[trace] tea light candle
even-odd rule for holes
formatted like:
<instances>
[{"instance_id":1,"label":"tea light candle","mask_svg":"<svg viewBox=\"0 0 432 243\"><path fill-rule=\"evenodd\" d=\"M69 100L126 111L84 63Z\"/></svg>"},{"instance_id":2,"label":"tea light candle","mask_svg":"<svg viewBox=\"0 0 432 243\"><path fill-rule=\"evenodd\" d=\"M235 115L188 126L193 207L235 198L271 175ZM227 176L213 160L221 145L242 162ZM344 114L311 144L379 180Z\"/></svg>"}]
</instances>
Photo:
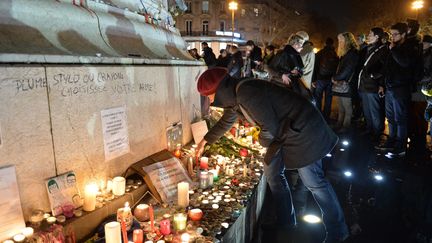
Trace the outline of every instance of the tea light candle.
<instances>
[{"instance_id":1,"label":"tea light candle","mask_svg":"<svg viewBox=\"0 0 432 243\"><path fill-rule=\"evenodd\" d=\"M203 170L200 174L200 188L202 189L206 189L208 186L208 172L204 171Z\"/></svg>"},{"instance_id":2,"label":"tea light candle","mask_svg":"<svg viewBox=\"0 0 432 243\"><path fill-rule=\"evenodd\" d=\"M206 192L201 193L206 196L210 193L206 191Z\"/></svg>"},{"instance_id":3,"label":"tea light candle","mask_svg":"<svg viewBox=\"0 0 432 243\"><path fill-rule=\"evenodd\" d=\"M186 229L186 224L187 218L184 213L179 213L175 215L174 216L174 227L176 231L181 231L185 229Z\"/></svg>"},{"instance_id":4,"label":"tea light candle","mask_svg":"<svg viewBox=\"0 0 432 243\"><path fill-rule=\"evenodd\" d=\"M145 221L149 220L149 206L146 204L138 204L134 210L134 215L138 221L144 222Z\"/></svg>"},{"instance_id":5,"label":"tea light candle","mask_svg":"<svg viewBox=\"0 0 432 243\"><path fill-rule=\"evenodd\" d=\"M190 235L187 233L183 233L181 236L181 243L188 243L190 239Z\"/></svg>"},{"instance_id":6,"label":"tea light candle","mask_svg":"<svg viewBox=\"0 0 432 243\"><path fill-rule=\"evenodd\" d=\"M52 224L56 222L56 217L49 217L46 219L49 224Z\"/></svg>"},{"instance_id":7,"label":"tea light candle","mask_svg":"<svg viewBox=\"0 0 432 243\"><path fill-rule=\"evenodd\" d=\"M201 157L200 160L200 168L203 169L208 169L208 157Z\"/></svg>"},{"instance_id":8,"label":"tea light candle","mask_svg":"<svg viewBox=\"0 0 432 243\"><path fill-rule=\"evenodd\" d=\"M171 220L171 216L172 218L171 214L166 213L166 214L163 215L163 219Z\"/></svg>"},{"instance_id":9,"label":"tea light candle","mask_svg":"<svg viewBox=\"0 0 432 243\"><path fill-rule=\"evenodd\" d=\"M144 239L144 237L143 230L141 229L135 229L133 232L133 242L136 243L142 243Z\"/></svg>"},{"instance_id":10,"label":"tea light candle","mask_svg":"<svg viewBox=\"0 0 432 243\"><path fill-rule=\"evenodd\" d=\"M27 237L27 238L32 236L34 232L34 229L31 227L27 227L22 230L22 234L26 237Z\"/></svg>"},{"instance_id":11,"label":"tea light candle","mask_svg":"<svg viewBox=\"0 0 432 243\"><path fill-rule=\"evenodd\" d=\"M164 220L162 220L159 225L160 227L160 231L162 235L169 235L171 233L170 229L171 225L170 227L170 221L166 219Z\"/></svg>"},{"instance_id":12,"label":"tea light candle","mask_svg":"<svg viewBox=\"0 0 432 243\"><path fill-rule=\"evenodd\" d=\"M12 240L7 240L3 241L3 243L14 243L14 241Z\"/></svg>"},{"instance_id":13,"label":"tea light candle","mask_svg":"<svg viewBox=\"0 0 432 243\"><path fill-rule=\"evenodd\" d=\"M18 234L13 237L14 242L24 242L25 238L26 237L22 234Z\"/></svg>"},{"instance_id":14,"label":"tea light candle","mask_svg":"<svg viewBox=\"0 0 432 243\"><path fill-rule=\"evenodd\" d=\"M46 212L43 216L44 219L46 219L52 216L50 215L52 214L47 213Z\"/></svg>"},{"instance_id":15,"label":"tea light candle","mask_svg":"<svg viewBox=\"0 0 432 243\"><path fill-rule=\"evenodd\" d=\"M125 194L126 182L125 178L123 177L116 177L113 179L112 192L115 196L121 196Z\"/></svg>"},{"instance_id":16,"label":"tea light candle","mask_svg":"<svg viewBox=\"0 0 432 243\"><path fill-rule=\"evenodd\" d=\"M193 221L197 221L201 220L201 219L203 215L203 213L201 209L195 208L197 209L191 209L189 212L189 218Z\"/></svg>"},{"instance_id":17,"label":"tea light candle","mask_svg":"<svg viewBox=\"0 0 432 243\"><path fill-rule=\"evenodd\" d=\"M82 210L80 209L75 209L73 212L75 217L81 217L82 215Z\"/></svg>"},{"instance_id":18,"label":"tea light candle","mask_svg":"<svg viewBox=\"0 0 432 243\"><path fill-rule=\"evenodd\" d=\"M178 190L178 204L179 206L184 208L188 206L189 206L189 183L185 182L181 182L177 184Z\"/></svg>"},{"instance_id":19,"label":"tea light candle","mask_svg":"<svg viewBox=\"0 0 432 243\"><path fill-rule=\"evenodd\" d=\"M110 222L106 224L105 224L104 228L105 234L105 239L106 243L117 243L121 242L121 236L120 223L118 222Z\"/></svg>"},{"instance_id":20,"label":"tea light candle","mask_svg":"<svg viewBox=\"0 0 432 243\"><path fill-rule=\"evenodd\" d=\"M208 200L204 200L203 199L202 204L206 204L204 205L209 204L209 201Z\"/></svg>"},{"instance_id":21,"label":"tea light candle","mask_svg":"<svg viewBox=\"0 0 432 243\"><path fill-rule=\"evenodd\" d=\"M219 205L217 204L212 204L212 208L215 209L219 209Z\"/></svg>"},{"instance_id":22,"label":"tea light candle","mask_svg":"<svg viewBox=\"0 0 432 243\"><path fill-rule=\"evenodd\" d=\"M210 200L214 200L215 199L214 196L209 196L208 199Z\"/></svg>"},{"instance_id":23,"label":"tea light candle","mask_svg":"<svg viewBox=\"0 0 432 243\"><path fill-rule=\"evenodd\" d=\"M98 191L98 188L96 184L89 184L85 187L84 198L83 211L94 211L96 206L96 195Z\"/></svg>"}]
</instances>

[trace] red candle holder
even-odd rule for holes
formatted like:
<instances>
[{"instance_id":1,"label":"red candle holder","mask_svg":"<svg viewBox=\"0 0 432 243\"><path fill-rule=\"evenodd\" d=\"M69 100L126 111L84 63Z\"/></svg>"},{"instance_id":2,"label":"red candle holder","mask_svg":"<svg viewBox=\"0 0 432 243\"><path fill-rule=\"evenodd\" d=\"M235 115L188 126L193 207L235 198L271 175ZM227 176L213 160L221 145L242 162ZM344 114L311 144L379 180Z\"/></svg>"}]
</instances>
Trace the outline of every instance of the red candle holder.
<instances>
[{"instance_id":1,"label":"red candle holder","mask_svg":"<svg viewBox=\"0 0 432 243\"><path fill-rule=\"evenodd\" d=\"M139 229L135 229L133 232L133 242L136 243L143 243L144 237L143 230Z\"/></svg>"},{"instance_id":2,"label":"red candle holder","mask_svg":"<svg viewBox=\"0 0 432 243\"><path fill-rule=\"evenodd\" d=\"M203 215L203 213L201 209L191 209L189 212L189 218L193 221L197 221L201 220L201 219Z\"/></svg>"},{"instance_id":3,"label":"red candle holder","mask_svg":"<svg viewBox=\"0 0 432 243\"><path fill-rule=\"evenodd\" d=\"M171 233L171 229L170 222L169 220L163 220L159 223L160 233L163 235L169 235Z\"/></svg>"}]
</instances>

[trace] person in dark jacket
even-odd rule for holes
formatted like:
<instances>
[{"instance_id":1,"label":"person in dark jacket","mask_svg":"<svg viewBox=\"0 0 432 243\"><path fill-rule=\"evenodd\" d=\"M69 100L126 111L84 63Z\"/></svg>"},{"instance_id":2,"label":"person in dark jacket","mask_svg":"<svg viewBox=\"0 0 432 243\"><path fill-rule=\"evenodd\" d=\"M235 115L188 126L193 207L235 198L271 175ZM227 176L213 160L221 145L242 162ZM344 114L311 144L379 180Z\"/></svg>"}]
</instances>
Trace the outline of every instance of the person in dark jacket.
<instances>
[{"instance_id":1,"label":"person in dark jacket","mask_svg":"<svg viewBox=\"0 0 432 243\"><path fill-rule=\"evenodd\" d=\"M417 50L413 49L413 46L405 42L408 28L406 23L397 23L390 27L391 41L389 46L390 52L386 59L384 67L385 86L385 108L389 129L389 136L386 142L377 148L386 152L390 152L396 155L405 155L407 137L408 111L414 75L414 65L416 58L415 54Z\"/></svg>"},{"instance_id":2,"label":"person in dark jacket","mask_svg":"<svg viewBox=\"0 0 432 243\"><path fill-rule=\"evenodd\" d=\"M224 67L227 68L230 60L231 58L231 54L225 49L221 49L220 51L220 55L218 56L216 66L220 67Z\"/></svg>"},{"instance_id":3,"label":"person in dark jacket","mask_svg":"<svg viewBox=\"0 0 432 243\"><path fill-rule=\"evenodd\" d=\"M315 62L313 84L312 84L315 89L314 91L314 95L316 102L316 106L321 110L323 115L327 121L330 117L332 98L332 91L331 93L332 86L331 77L335 74L339 61L339 59L333 46L334 42L332 38L327 38L325 42L325 47L316 54L316 58ZM323 94L325 94L324 107L322 105Z\"/></svg>"},{"instance_id":4,"label":"person in dark jacket","mask_svg":"<svg viewBox=\"0 0 432 243\"><path fill-rule=\"evenodd\" d=\"M384 35L384 29L377 27L371 29L367 38L369 44L366 48L366 53L365 58L362 62L360 72L358 78L359 81L358 88L362 101L363 111L367 126L367 132L371 133L373 141L379 142L380 136L384 129L384 119L383 115L384 111L384 86L383 67L387 56L389 52L387 45L382 43L382 38Z\"/></svg>"},{"instance_id":5,"label":"person in dark jacket","mask_svg":"<svg viewBox=\"0 0 432 243\"><path fill-rule=\"evenodd\" d=\"M228 71L231 77L239 79L241 76L243 64L243 60L241 52L239 51L237 46L231 46L230 50L231 52L230 56L230 60L228 64Z\"/></svg>"},{"instance_id":6,"label":"person in dark jacket","mask_svg":"<svg viewBox=\"0 0 432 243\"><path fill-rule=\"evenodd\" d=\"M277 206L277 222L274 227L288 228L296 223L294 210L287 181L284 175L285 168L292 169L297 168L304 184L312 193L323 214L323 219L327 232L327 241L334 242L343 240L348 236L348 232L343 213L331 185L324 177L321 160L337 143L337 137L327 125L320 113L310 101L286 88L266 81L257 79L237 80L230 77L225 69L219 68L206 70L198 79L197 88L201 95L207 95L214 106L224 108L224 113L216 125L211 128L198 145L197 154L201 156L205 143L215 143L237 120L239 116L247 117L252 124L256 124L262 129L259 138L260 144L268 148L265 158L264 173Z\"/></svg>"},{"instance_id":7,"label":"person in dark jacket","mask_svg":"<svg viewBox=\"0 0 432 243\"><path fill-rule=\"evenodd\" d=\"M358 46L356 42L355 38L353 34L349 32L345 32L338 35L338 56L340 57L340 61L335 75L333 76L332 81L333 85L332 90L333 96L336 96L336 100L338 107L338 113L337 128L339 128L339 132L346 132L349 128L351 124L352 114L353 110L351 96L351 81L354 75L357 66L358 58Z\"/></svg>"},{"instance_id":8,"label":"person in dark jacket","mask_svg":"<svg viewBox=\"0 0 432 243\"><path fill-rule=\"evenodd\" d=\"M424 117L427 122L432 123L432 36L428 35L424 35L423 38L423 60L424 68L422 82L421 80L422 88L421 90L427 101L427 106L424 112ZM432 135L432 133L430 130L430 135Z\"/></svg>"},{"instance_id":9,"label":"person in dark jacket","mask_svg":"<svg viewBox=\"0 0 432 243\"><path fill-rule=\"evenodd\" d=\"M203 52L202 56L205 62L208 67L214 67L216 64L216 58L214 53L213 52L212 48L209 47L207 42L202 42L201 44Z\"/></svg>"},{"instance_id":10,"label":"person in dark jacket","mask_svg":"<svg viewBox=\"0 0 432 243\"><path fill-rule=\"evenodd\" d=\"M246 49L250 52L251 66L252 72L255 68L256 69L261 65L263 60L262 57L262 49L255 45L255 43L251 40L250 40L246 42Z\"/></svg>"}]
</instances>

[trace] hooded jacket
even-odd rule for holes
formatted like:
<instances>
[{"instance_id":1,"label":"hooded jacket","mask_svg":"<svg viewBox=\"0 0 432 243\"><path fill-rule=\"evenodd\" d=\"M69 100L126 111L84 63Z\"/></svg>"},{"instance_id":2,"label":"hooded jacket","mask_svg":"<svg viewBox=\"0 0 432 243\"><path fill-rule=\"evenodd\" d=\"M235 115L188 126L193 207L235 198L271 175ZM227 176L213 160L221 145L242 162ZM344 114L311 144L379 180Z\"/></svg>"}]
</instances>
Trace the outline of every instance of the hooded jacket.
<instances>
[{"instance_id":1,"label":"hooded jacket","mask_svg":"<svg viewBox=\"0 0 432 243\"><path fill-rule=\"evenodd\" d=\"M214 127L211 128L204 138L209 144L213 143L217 140L227 131L228 131L237 120L238 116L243 116L242 112L246 112L248 117L261 128L259 140L264 147L268 147L265 162L269 163L273 155L281 148L283 152L285 165L288 168L300 168L312 163L324 157L327 153L331 151L336 144L338 139L334 133L327 125L319 110L309 101L300 95L288 89L266 81L257 79L240 80L236 80L227 76L221 82L216 92L214 106L224 108L224 114ZM244 81L242 83L237 87L238 83Z\"/></svg>"}]
</instances>

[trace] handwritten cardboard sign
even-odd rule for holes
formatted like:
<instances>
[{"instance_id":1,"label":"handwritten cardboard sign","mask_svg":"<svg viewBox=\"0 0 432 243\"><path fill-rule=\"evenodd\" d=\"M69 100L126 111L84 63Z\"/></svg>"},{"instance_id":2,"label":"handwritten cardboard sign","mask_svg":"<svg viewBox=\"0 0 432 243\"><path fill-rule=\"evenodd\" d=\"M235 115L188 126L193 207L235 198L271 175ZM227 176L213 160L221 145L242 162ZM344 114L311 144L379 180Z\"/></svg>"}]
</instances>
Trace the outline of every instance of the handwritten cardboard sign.
<instances>
[{"instance_id":1,"label":"handwritten cardboard sign","mask_svg":"<svg viewBox=\"0 0 432 243\"><path fill-rule=\"evenodd\" d=\"M12 237L16 234L21 232L21 231L25 226L21 205L17 181L16 178L16 172L14 166L10 166L8 167L0 168L0 210L1 214L0 221L0 242L1 242Z\"/></svg>"},{"instance_id":2,"label":"handwritten cardboard sign","mask_svg":"<svg viewBox=\"0 0 432 243\"><path fill-rule=\"evenodd\" d=\"M177 183L185 181L192 185L192 182L186 171L177 158L173 157L172 158L145 166L142 168L149 178L152 184L155 188L159 194L163 202L167 203L171 203L177 201Z\"/></svg>"},{"instance_id":3,"label":"handwritten cardboard sign","mask_svg":"<svg viewBox=\"0 0 432 243\"><path fill-rule=\"evenodd\" d=\"M70 206L77 207L81 206L82 202L76 184L76 176L74 172L71 171L64 174L54 177L47 179L45 184L47 189L48 194L52 212L55 216L63 213L63 209Z\"/></svg>"}]
</instances>

